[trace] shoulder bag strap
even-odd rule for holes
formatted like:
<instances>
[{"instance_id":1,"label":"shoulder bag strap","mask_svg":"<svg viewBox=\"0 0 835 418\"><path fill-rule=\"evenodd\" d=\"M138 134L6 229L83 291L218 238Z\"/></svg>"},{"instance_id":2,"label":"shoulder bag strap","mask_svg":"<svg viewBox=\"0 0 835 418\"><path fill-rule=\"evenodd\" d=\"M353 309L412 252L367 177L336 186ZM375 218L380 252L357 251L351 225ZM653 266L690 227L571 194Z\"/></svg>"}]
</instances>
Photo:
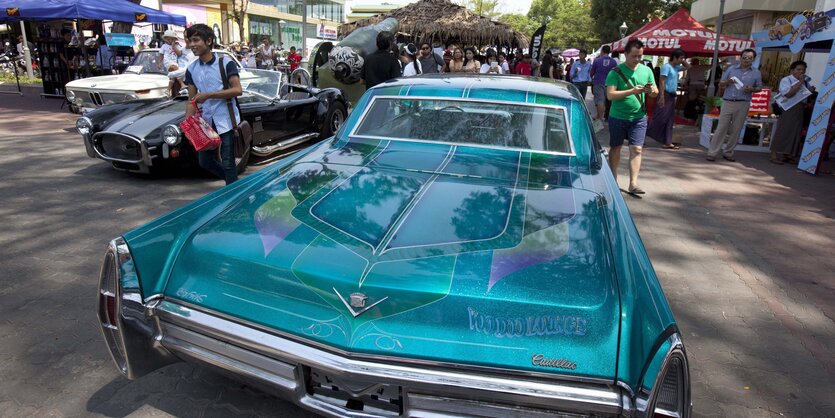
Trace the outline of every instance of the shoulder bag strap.
<instances>
[{"instance_id":1,"label":"shoulder bag strap","mask_svg":"<svg viewBox=\"0 0 835 418\"><path fill-rule=\"evenodd\" d=\"M226 76L225 66L223 62L223 56L219 56L218 62L219 62L220 73L223 84L224 89L229 89L229 82ZM232 106L232 101L230 97L226 99L228 111L230 115L233 131L237 132L238 127L237 123Z\"/></svg>"},{"instance_id":2,"label":"shoulder bag strap","mask_svg":"<svg viewBox=\"0 0 835 418\"><path fill-rule=\"evenodd\" d=\"M634 88L634 86L625 75L619 67L619 66L614 67L616 68L611 69L622 78L626 84L630 89ZM643 98L643 96L639 95L637 97L643 111L645 108L645 104Z\"/></svg>"}]
</instances>

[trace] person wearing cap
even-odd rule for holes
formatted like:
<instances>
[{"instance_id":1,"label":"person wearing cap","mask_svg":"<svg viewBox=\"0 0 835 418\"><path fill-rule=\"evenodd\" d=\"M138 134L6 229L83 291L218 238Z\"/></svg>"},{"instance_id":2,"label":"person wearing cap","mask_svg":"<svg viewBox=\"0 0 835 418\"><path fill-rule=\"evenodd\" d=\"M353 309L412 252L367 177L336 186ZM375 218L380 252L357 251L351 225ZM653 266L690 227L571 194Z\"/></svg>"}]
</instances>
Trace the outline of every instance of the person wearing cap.
<instances>
[{"instance_id":1,"label":"person wearing cap","mask_svg":"<svg viewBox=\"0 0 835 418\"><path fill-rule=\"evenodd\" d=\"M525 53L522 57L522 60L516 64L515 70L515 74L531 76L532 72L531 56L529 53Z\"/></svg>"},{"instance_id":2,"label":"person wearing cap","mask_svg":"<svg viewBox=\"0 0 835 418\"><path fill-rule=\"evenodd\" d=\"M163 69L167 71L176 71L179 67L178 59L184 52L184 48L179 44L176 32L172 30L166 30L163 35L164 44L160 47L160 57L163 64Z\"/></svg>"}]
</instances>

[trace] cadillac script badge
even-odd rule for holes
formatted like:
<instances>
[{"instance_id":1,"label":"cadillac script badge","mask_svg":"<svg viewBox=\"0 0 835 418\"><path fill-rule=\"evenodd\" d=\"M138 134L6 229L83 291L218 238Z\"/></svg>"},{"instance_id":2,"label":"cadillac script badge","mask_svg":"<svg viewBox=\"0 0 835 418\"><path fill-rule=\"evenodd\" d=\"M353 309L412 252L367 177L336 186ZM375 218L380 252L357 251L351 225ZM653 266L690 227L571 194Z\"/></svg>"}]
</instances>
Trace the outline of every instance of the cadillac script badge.
<instances>
[{"instance_id":1,"label":"cadillac script badge","mask_svg":"<svg viewBox=\"0 0 835 418\"><path fill-rule=\"evenodd\" d=\"M576 363L570 361L566 359L561 359L547 358L542 354L534 354L531 359L532 364L539 367L558 368L562 369L575 370L577 367Z\"/></svg>"}]
</instances>

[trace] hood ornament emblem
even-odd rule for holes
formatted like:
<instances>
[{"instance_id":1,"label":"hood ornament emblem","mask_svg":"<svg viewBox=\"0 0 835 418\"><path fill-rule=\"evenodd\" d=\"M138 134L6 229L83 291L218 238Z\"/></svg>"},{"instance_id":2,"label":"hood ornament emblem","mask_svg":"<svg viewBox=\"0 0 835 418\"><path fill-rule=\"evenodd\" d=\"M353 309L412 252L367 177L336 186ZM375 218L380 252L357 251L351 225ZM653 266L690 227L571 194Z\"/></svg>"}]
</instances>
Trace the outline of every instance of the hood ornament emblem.
<instances>
[{"instance_id":1,"label":"hood ornament emblem","mask_svg":"<svg viewBox=\"0 0 835 418\"><path fill-rule=\"evenodd\" d=\"M365 294L358 292L351 293L349 297L350 303L333 287L333 290L349 311L355 318L388 299L387 296L370 305L366 306L366 302L368 298ZM358 308L359 310L355 310L354 308Z\"/></svg>"},{"instance_id":2,"label":"hood ornament emblem","mask_svg":"<svg viewBox=\"0 0 835 418\"><path fill-rule=\"evenodd\" d=\"M94 83L90 85L91 88L95 88L97 85L97 83Z\"/></svg>"},{"instance_id":3,"label":"hood ornament emblem","mask_svg":"<svg viewBox=\"0 0 835 418\"><path fill-rule=\"evenodd\" d=\"M355 308L361 308L365 307L365 303L368 298L367 296L363 294L358 292L350 293L350 305Z\"/></svg>"}]
</instances>

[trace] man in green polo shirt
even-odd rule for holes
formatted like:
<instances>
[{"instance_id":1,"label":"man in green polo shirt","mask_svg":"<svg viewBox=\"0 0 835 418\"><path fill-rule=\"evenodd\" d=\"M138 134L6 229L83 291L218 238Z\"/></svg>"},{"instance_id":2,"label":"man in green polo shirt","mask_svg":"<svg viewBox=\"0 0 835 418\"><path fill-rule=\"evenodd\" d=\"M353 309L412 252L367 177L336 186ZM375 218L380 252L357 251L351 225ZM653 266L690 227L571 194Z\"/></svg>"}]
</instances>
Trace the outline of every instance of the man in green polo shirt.
<instances>
[{"instance_id":1,"label":"man in green polo shirt","mask_svg":"<svg viewBox=\"0 0 835 418\"><path fill-rule=\"evenodd\" d=\"M640 170L642 149L647 129L647 117L645 103L647 95L654 97L658 95L658 90L654 83L654 76L651 69L640 62L643 55L643 43L637 39L632 39L625 46L626 59L624 63L619 65L610 71L606 79L606 90L607 98L612 102L608 121L610 137L609 163L613 174L616 180L621 150L624 142L628 141L630 153L629 162L629 185L627 191L632 194L642 194L646 192L638 186L638 174Z\"/></svg>"}]
</instances>

